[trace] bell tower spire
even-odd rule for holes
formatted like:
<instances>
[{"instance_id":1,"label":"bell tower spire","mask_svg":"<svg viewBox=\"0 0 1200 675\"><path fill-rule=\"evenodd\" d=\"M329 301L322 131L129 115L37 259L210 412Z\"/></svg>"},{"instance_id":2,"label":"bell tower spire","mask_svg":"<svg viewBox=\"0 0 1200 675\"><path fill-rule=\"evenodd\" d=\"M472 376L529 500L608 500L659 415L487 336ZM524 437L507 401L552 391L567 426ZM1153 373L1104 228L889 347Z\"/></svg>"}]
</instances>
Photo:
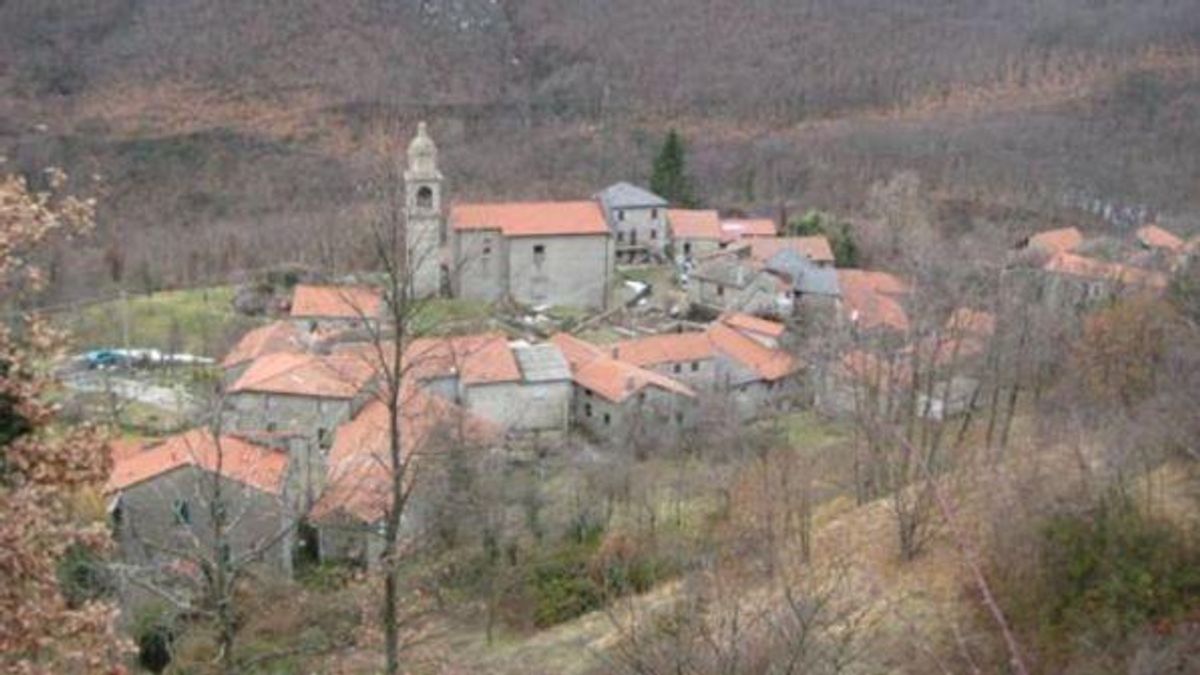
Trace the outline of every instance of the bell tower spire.
<instances>
[{"instance_id":1,"label":"bell tower spire","mask_svg":"<svg viewBox=\"0 0 1200 675\"><path fill-rule=\"evenodd\" d=\"M406 201L406 258L411 292L416 298L437 295L441 288L441 269L440 250L443 239L443 178L437 166L437 148L429 135L426 122L420 121L417 132L407 148L407 168L404 173Z\"/></svg>"}]
</instances>

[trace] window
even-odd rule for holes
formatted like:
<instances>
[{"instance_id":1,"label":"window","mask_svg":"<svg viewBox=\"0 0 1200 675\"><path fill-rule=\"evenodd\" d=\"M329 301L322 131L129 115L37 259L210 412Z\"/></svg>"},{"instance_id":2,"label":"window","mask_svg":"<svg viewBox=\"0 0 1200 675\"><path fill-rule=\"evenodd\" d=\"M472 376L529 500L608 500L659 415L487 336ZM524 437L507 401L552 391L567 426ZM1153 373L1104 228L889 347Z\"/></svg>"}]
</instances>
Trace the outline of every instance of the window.
<instances>
[{"instance_id":1,"label":"window","mask_svg":"<svg viewBox=\"0 0 1200 675\"><path fill-rule=\"evenodd\" d=\"M619 243L623 243L625 238L624 233L625 232L618 232L617 238Z\"/></svg>"},{"instance_id":2,"label":"window","mask_svg":"<svg viewBox=\"0 0 1200 675\"><path fill-rule=\"evenodd\" d=\"M483 247L482 251L482 255L486 257L490 255L491 253L491 248L490 244L485 244Z\"/></svg>"},{"instance_id":3,"label":"window","mask_svg":"<svg viewBox=\"0 0 1200 675\"><path fill-rule=\"evenodd\" d=\"M684 242L683 247L683 252L685 256L691 256L691 242Z\"/></svg>"},{"instance_id":4,"label":"window","mask_svg":"<svg viewBox=\"0 0 1200 675\"><path fill-rule=\"evenodd\" d=\"M675 412L675 420L677 425L682 425L684 421L684 414L681 412Z\"/></svg>"},{"instance_id":5,"label":"window","mask_svg":"<svg viewBox=\"0 0 1200 675\"><path fill-rule=\"evenodd\" d=\"M608 426L611 422L611 417L609 413L605 413L603 416L604 424Z\"/></svg>"},{"instance_id":6,"label":"window","mask_svg":"<svg viewBox=\"0 0 1200 675\"><path fill-rule=\"evenodd\" d=\"M545 246L540 244L533 246L533 256L535 264L540 264L544 262L545 256Z\"/></svg>"},{"instance_id":7,"label":"window","mask_svg":"<svg viewBox=\"0 0 1200 675\"><path fill-rule=\"evenodd\" d=\"M176 525L187 525L191 523L190 506L186 500L176 499L172 506L172 514Z\"/></svg>"},{"instance_id":8,"label":"window","mask_svg":"<svg viewBox=\"0 0 1200 675\"><path fill-rule=\"evenodd\" d=\"M592 407L591 403L586 403L585 406L585 416L590 417L592 416Z\"/></svg>"},{"instance_id":9,"label":"window","mask_svg":"<svg viewBox=\"0 0 1200 675\"><path fill-rule=\"evenodd\" d=\"M417 190L416 197L416 206L419 208L427 209L432 207L433 199L433 190L428 186L422 186Z\"/></svg>"},{"instance_id":10,"label":"window","mask_svg":"<svg viewBox=\"0 0 1200 675\"><path fill-rule=\"evenodd\" d=\"M637 245L637 230L630 230L630 245Z\"/></svg>"},{"instance_id":11,"label":"window","mask_svg":"<svg viewBox=\"0 0 1200 675\"><path fill-rule=\"evenodd\" d=\"M225 503L218 501L213 504L213 509L212 509L214 517L218 523L223 524L227 523L227 509Z\"/></svg>"},{"instance_id":12,"label":"window","mask_svg":"<svg viewBox=\"0 0 1200 675\"><path fill-rule=\"evenodd\" d=\"M266 432L272 433L277 430L277 426L275 422L268 422L266 425Z\"/></svg>"},{"instance_id":13,"label":"window","mask_svg":"<svg viewBox=\"0 0 1200 675\"><path fill-rule=\"evenodd\" d=\"M323 428L318 428L317 433L318 446L323 449L328 449L330 437L327 429Z\"/></svg>"},{"instance_id":14,"label":"window","mask_svg":"<svg viewBox=\"0 0 1200 675\"><path fill-rule=\"evenodd\" d=\"M585 389L585 396L589 398L593 397L593 392L590 390Z\"/></svg>"},{"instance_id":15,"label":"window","mask_svg":"<svg viewBox=\"0 0 1200 675\"><path fill-rule=\"evenodd\" d=\"M652 210L651 208L651 218L653 219L657 219L658 217L658 212L657 208L653 208Z\"/></svg>"},{"instance_id":16,"label":"window","mask_svg":"<svg viewBox=\"0 0 1200 675\"><path fill-rule=\"evenodd\" d=\"M622 223L625 219L625 212L622 210L617 210L616 212L618 221L622 221Z\"/></svg>"},{"instance_id":17,"label":"window","mask_svg":"<svg viewBox=\"0 0 1200 675\"><path fill-rule=\"evenodd\" d=\"M639 392L638 397L638 402L641 403L645 403L646 399L646 394L643 390L643 392Z\"/></svg>"},{"instance_id":18,"label":"window","mask_svg":"<svg viewBox=\"0 0 1200 675\"><path fill-rule=\"evenodd\" d=\"M716 292L717 296L719 296L719 297L724 295L724 287L721 285L717 285Z\"/></svg>"},{"instance_id":19,"label":"window","mask_svg":"<svg viewBox=\"0 0 1200 675\"><path fill-rule=\"evenodd\" d=\"M658 231L655 229L651 229L650 232L650 238L651 240L655 240L657 239Z\"/></svg>"},{"instance_id":20,"label":"window","mask_svg":"<svg viewBox=\"0 0 1200 675\"><path fill-rule=\"evenodd\" d=\"M692 362L691 367L691 371L694 372L698 372L700 369L700 363L698 362Z\"/></svg>"},{"instance_id":21,"label":"window","mask_svg":"<svg viewBox=\"0 0 1200 675\"><path fill-rule=\"evenodd\" d=\"M682 370L682 365L678 363L675 363L672 368L674 373L679 374Z\"/></svg>"}]
</instances>

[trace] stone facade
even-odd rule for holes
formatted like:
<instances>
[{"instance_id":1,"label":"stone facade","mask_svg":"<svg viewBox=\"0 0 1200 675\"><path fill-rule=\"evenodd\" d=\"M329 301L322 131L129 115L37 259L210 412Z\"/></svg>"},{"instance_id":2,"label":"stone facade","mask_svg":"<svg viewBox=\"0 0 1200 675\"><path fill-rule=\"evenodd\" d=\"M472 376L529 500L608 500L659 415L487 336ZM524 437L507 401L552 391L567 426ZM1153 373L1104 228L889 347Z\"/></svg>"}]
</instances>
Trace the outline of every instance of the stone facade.
<instances>
[{"instance_id":1,"label":"stone facade","mask_svg":"<svg viewBox=\"0 0 1200 675\"><path fill-rule=\"evenodd\" d=\"M275 432L285 432L302 436L320 447L327 447L337 427L350 419L365 403L370 394L366 391L360 393L358 397L352 399L294 395L246 391L227 395L226 402L225 428L229 431L246 433Z\"/></svg>"},{"instance_id":2,"label":"stone facade","mask_svg":"<svg viewBox=\"0 0 1200 675\"><path fill-rule=\"evenodd\" d=\"M212 496L212 474L195 466L184 466L122 490L112 516L116 537L123 561L130 564L145 565L175 559L168 550L204 552L213 547ZM221 504L230 527L226 535L230 555L236 560L261 548L261 554L255 559L286 574L291 574L294 539L289 507L284 497L251 487L228 478L221 478Z\"/></svg>"},{"instance_id":3,"label":"stone facade","mask_svg":"<svg viewBox=\"0 0 1200 675\"><path fill-rule=\"evenodd\" d=\"M428 135L426 122L420 122L417 134L408 147L408 166L404 174L406 201L406 263L411 269L409 280L413 297L427 297L439 294L442 286L441 247L444 239L443 216L443 177L437 167L437 148Z\"/></svg>"},{"instance_id":4,"label":"stone facade","mask_svg":"<svg viewBox=\"0 0 1200 675\"><path fill-rule=\"evenodd\" d=\"M456 296L490 302L506 300L529 306L559 306L601 309L607 306L612 275L613 255L611 238L606 235L575 235L504 237L499 230L476 230L456 234L454 249L456 268L454 291Z\"/></svg>"}]
</instances>

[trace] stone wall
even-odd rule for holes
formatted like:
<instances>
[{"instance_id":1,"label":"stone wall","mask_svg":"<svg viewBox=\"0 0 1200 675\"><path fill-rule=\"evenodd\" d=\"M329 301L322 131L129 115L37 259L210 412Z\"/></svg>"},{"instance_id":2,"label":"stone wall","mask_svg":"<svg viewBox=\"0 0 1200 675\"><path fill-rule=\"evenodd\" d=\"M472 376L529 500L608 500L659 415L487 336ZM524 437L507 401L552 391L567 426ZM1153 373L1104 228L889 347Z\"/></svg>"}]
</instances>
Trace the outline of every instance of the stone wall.
<instances>
[{"instance_id":1,"label":"stone wall","mask_svg":"<svg viewBox=\"0 0 1200 675\"><path fill-rule=\"evenodd\" d=\"M606 306L614 262L611 237L604 235L572 235L574 236L517 237L508 239L509 293L514 301L528 306L548 305L600 309Z\"/></svg>"}]
</instances>

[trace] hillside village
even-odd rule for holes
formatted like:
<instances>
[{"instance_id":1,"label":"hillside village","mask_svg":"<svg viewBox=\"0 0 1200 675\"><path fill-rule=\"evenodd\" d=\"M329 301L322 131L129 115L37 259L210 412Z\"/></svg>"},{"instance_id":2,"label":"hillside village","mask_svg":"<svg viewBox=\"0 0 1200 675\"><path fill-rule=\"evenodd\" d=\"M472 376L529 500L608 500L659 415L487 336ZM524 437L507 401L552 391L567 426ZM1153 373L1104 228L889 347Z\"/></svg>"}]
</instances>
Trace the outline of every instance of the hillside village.
<instances>
[{"instance_id":1,"label":"hillside village","mask_svg":"<svg viewBox=\"0 0 1200 675\"><path fill-rule=\"evenodd\" d=\"M297 284L285 315L245 333L220 362L222 388L209 416L194 419L194 428L166 437L114 443L114 465L104 490L122 562L149 570L169 589L172 574L189 574L174 553L210 535L214 499L237 524L220 554L232 560L258 562L288 578L299 560L377 565L393 490L387 379L400 373L398 436L410 472L429 456L466 444L522 462L550 447L641 448L645 454L695 442L696 435L806 409L832 419L851 419L914 397L917 417L945 422L982 408L988 344L1009 307L954 305L931 316L913 316L913 281L887 271L840 268L825 236L791 236L774 220L723 217L717 210L680 209L642 187L621 182L575 201L474 203L451 198L428 127L422 122L408 148L404 175L406 298L391 298L382 286ZM1043 231L1015 243L1001 274L1004 294L1063 317L1120 296L1164 293L1168 275L1200 250L1200 239L1186 241L1153 224L1126 240L1087 239L1076 227ZM475 333L398 334L393 308L445 295L486 302L502 314L526 317ZM429 537L428 509L418 491L403 516L403 537ZM620 278L628 266L667 270L668 288L640 285L632 295ZM581 332L527 319L564 306L582 312ZM391 350L404 339L399 369ZM609 325L608 339L587 338ZM135 599L140 587L123 589Z\"/></svg>"}]
</instances>

